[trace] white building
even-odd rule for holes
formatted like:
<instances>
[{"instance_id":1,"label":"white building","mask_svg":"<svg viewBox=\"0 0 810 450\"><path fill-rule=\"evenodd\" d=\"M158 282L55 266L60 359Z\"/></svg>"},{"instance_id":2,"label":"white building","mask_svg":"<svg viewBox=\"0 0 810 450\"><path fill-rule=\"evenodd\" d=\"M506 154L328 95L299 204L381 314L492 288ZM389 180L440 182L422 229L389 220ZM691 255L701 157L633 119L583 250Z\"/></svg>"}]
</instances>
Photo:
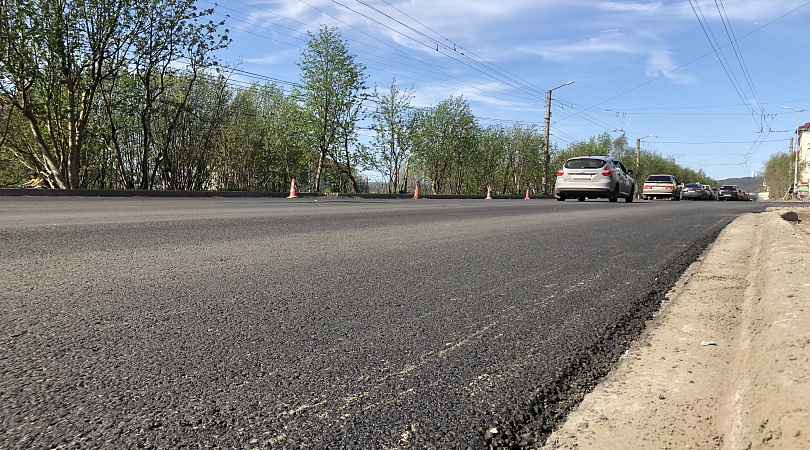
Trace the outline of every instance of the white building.
<instances>
[{"instance_id":1,"label":"white building","mask_svg":"<svg viewBox=\"0 0 810 450\"><path fill-rule=\"evenodd\" d=\"M798 128L796 148L799 152L798 157L798 179L799 187L798 191L807 197L808 191L808 183L810 183L810 155L810 122L808 122Z\"/></svg>"}]
</instances>

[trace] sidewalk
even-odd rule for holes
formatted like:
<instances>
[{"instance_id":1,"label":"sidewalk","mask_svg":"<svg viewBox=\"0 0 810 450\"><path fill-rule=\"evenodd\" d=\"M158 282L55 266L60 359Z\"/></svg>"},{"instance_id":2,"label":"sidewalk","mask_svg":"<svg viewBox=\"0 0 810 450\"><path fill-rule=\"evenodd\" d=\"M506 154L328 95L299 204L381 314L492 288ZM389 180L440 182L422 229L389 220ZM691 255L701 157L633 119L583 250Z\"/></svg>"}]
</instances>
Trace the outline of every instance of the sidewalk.
<instances>
[{"instance_id":1,"label":"sidewalk","mask_svg":"<svg viewBox=\"0 0 810 450\"><path fill-rule=\"evenodd\" d=\"M711 247L684 274L644 336L625 355L617 368L570 414L566 423L551 435L542 449L771 449L810 449L810 208L798 204L795 209L769 209L767 213L743 215L726 228ZM802 222L789 222L781 216L792 210Z\"/></svg>"}]
</instances>

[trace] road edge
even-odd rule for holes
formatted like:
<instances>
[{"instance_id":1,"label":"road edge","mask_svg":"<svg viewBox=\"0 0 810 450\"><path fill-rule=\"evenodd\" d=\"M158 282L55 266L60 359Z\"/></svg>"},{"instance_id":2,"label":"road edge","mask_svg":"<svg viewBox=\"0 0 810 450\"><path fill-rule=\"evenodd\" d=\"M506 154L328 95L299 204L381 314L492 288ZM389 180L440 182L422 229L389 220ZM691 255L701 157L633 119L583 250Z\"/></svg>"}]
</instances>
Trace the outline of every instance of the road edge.
<instances>
[{"instance_id":1,"label":"road edge","mask_svg":"<svg viewBox=\"0 0 810 450\"><path fill-rule=\"evenodd\" d=\"M810 367L810 296L810 267L810 246L801 233L780 216L786 208L769 208L767 212L742 215L724 229L718 237L684 273L642 335L622 357L617 365L547 439L542 449L673 448L810 448L810 431L797 424L810 424L810 408L797 399L807 398ZM725 265L723 261L730 257L739 259Z\"/></svg>"}]
</instances>

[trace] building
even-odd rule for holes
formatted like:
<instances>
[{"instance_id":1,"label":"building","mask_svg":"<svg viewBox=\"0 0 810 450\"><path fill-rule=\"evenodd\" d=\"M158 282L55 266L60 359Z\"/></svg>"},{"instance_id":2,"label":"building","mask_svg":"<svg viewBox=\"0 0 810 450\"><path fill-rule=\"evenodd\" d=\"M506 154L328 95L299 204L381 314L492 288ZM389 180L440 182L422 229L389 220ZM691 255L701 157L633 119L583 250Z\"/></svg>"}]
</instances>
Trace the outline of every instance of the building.
<instances>
[{"instance_id":1,"label":"building","mask_svg":"<svg viewBox=\"0 0 810 450\"><path fill-rule=\"evenodd\" d=\"M799 153L797 157L798 163L798 192L802 197L807 198L808 194L808 185L810 182L810 122L808 122L798 128L797 133L797 141L795 147Z\"/></svg>"}]
</instances>

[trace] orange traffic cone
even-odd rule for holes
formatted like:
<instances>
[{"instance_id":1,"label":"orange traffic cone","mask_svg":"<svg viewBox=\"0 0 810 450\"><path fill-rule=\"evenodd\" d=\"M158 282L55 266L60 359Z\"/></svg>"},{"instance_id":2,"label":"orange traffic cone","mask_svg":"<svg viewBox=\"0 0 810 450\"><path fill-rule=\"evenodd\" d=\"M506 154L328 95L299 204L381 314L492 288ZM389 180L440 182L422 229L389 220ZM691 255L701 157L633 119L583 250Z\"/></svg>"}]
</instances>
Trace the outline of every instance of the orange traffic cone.
<instances>
[{"instance_id":1,"label":"orange traffic cone","mask_svg":"<svg viewBox=\"0 0 810 450\"><path fill-rule=\"evenodd\" d=\"M487 190L487 195L485 199L489 200L493 199L491 197L491 189L488 185Z\"/></svg>"},{"instance_id":2,"label":"orange traffic cone","mask_svg":"<svg viewBox=\"0 0 810 450\"><path fill-rule=\"evenodd\" d=\"M527 188L525 198L523 199L530 199L529 192L529 188L528 190Z\"/></svg>"},{"instance_id":3,"label":"orange traffic cone","mask_svg":"<svg viewBox=\"0 0 810 450\"><path fill-rule=\"evenodd\" d=\"M286 198L297 198L297 191L295 179L292 179L291 183L290 192L289 196Z\"/></svg>"},{"instance_id":4,"label":"orange traffic cone","mask_svg":"<svg viewBox=\"0 0 810 450\"><path fill-rule=\"evenodd\" d=\"M419 187L420 186L416 185L414 193L413 199L420 199L419 191Z\"/></svg>"}]
</instances>

